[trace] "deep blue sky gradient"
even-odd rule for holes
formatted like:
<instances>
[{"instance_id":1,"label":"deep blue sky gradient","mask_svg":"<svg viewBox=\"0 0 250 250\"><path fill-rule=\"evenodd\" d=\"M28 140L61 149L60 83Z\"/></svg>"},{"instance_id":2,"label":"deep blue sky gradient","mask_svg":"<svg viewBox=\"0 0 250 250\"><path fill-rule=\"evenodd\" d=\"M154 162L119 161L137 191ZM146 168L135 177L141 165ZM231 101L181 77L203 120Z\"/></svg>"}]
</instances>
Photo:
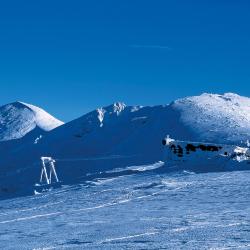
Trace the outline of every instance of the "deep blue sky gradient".
<instances>
[{"instance_id":1,"label":"deep blue sky gradient","mask_svg":"<svg viewBox=\"0 0 250 250\"><path fill-rule=\"evenodd\" d=\"M246 0L192 0L150 0L102 0L80 1L70 0L17 1L9 0L0 2L0 105L19 100L38 105L62 120L67 121L75 118L97 107L104 106L116 101L123 101L130 105L146 105L165 104L179 97L199 94L203 92L234 92L250 97L250 1Z\"/></svg>"}]
</instances>

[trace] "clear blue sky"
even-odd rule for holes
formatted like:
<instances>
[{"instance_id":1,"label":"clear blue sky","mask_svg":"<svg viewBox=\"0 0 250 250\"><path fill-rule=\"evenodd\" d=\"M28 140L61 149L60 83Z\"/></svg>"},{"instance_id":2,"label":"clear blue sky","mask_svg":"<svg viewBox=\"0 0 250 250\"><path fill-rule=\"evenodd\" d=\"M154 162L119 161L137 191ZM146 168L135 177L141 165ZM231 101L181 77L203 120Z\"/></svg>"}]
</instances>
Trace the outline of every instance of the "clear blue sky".
<instances>
[{"instance_id":1,"label":"clear blue sky","mask_svg":"<svg viewBox=\"0 0 250 250\"><path fill-rule=\"evenodd\" d=\"M9 0L0 2L0 105L5 104L16 100L20 100L40 106L59 118L66 121L73 119L97 107L104 106L116 101L122 101L131 105L137 104L144 105L166 104L179 97L199 94L203 92L235 92L250 97L250 1L246 0L188 0L150 0L99 0L83 1L67 0L17 1Z\"/></svg>"}]
</instances>

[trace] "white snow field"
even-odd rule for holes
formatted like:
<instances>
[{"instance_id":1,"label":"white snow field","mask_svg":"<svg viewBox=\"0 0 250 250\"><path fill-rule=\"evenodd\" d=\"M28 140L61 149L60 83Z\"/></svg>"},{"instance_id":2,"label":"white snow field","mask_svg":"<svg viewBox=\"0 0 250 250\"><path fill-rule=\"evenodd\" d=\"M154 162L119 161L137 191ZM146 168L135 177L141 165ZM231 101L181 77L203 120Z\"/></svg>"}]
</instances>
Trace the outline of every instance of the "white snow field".
<instances>
[{"instance_id":1,"label":"white snow field","mask_svg":"<svg viewBox=\"0 0 250 250\"><path fill-rule=\"evenodd\" d=\"M181 116L180 117L182 122L188 126L197 136L197 140L209 141L210 142L233 143L245 142L250 136L250 98L240 96L232 93L227 93L223 95L213 94L202 94L201 96L197 96L181 99L173 103L173 108L179 111Z\"/></svg>"},{"instance_id":2,"label":"white snow field","mask_svg":"<svg viewBox=\"0 0 250 250\"><path fill-rule=\"evenodd\" d=\"M41 250L54 249L90 250L95 249L112 249L116 250L125 249L133 249L137 250L146 249L186 249L197 250L204 249L219 250L230 249L234 250L239 249L248 250L250 246L250 171L216 172L197 174L191 172L183 171L172 173L161 173L154 170L148 171L132 172L126 175L122 172L113 175L109 173L105 175L97 173L93 178L79 184L67 185L63 186L59 189L54 189L50 192L0 201L0 248L9 250L16 249L20 250L37 249Z\"/></svg>"},{"instance_id":3,"label":"white snow field","mask_svg":"<svg viewBox=\"0 0 250 250\"><path fill-rule=\"evenodd\" d=\"M237 167L222 168L216 165L209 167L207 161L199 150L199 162L184 165L177 161L174 168L170 168L169 160L165 158L166 147L162 145L162 139L168 135L175 140L236 145L243 147L249 146L250 130L250 99L230 93L222 95L208 94L180 99L167 105L150 107L128 106L122 103L118 103L98 109L68 123L64 124L41 109L28 104L17 102L0 107L0 249L224 249L250 249L250 208L249 167L239 172ZM40 183L40 178L46 182Z\"/></svg>"}]
</instances>

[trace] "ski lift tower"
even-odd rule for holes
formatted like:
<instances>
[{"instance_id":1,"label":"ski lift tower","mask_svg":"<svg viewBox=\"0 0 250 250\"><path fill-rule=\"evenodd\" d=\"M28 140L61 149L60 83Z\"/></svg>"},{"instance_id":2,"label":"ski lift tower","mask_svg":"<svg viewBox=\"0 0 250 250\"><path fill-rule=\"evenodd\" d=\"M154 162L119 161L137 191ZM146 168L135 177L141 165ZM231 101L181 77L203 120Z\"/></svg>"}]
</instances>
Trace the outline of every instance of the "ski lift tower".
<instances>
[{"instance_id":1,"label":"ski lift tower","mask_svg":"<svg viewBox=\"0 0 250 250\"><path fill-rule=\"evenodd\" d=\"M40 183L42 183L44 179L47 184L51 184L52 182L52 175L57 183L58 182L59 182L55 168L55 163L56 161L51 157L41 157L42 164L41 169ZM49 177L48 175L49 172Z\"/></svg>"}]
</instances>

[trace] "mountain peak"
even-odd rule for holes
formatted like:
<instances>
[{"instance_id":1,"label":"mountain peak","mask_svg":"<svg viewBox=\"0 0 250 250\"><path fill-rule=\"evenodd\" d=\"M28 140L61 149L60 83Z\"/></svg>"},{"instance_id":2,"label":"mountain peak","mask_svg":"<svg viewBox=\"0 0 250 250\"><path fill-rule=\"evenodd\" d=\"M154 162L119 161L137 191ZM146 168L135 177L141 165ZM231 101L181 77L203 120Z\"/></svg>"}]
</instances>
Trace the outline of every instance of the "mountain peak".
<instances>
[{"instance_id":1,"label":"mountain peak","mask_svg":"<svg viewBox=\"0 0 250 250\"><path fill-rule=\"evenodd\" d=\"M0 107L0 141L10 140L14 139L18 139L22 137L36 128L38 128L43 131L49 131L63 124L63 123L52 116L42 109L33 105L18 101L11 103Z\"/></svg>"},{"instance_id":2,"label":"mountain peak","mask_svg":"<svg viewBox=\"0 0 250 250\"><path fill-rule=\"evenodd\" d=\"M211 94L205 93L198 96L193 96L177 100L170 105L175 110L179 112L182 123L190 127L191 130L198 134L202 138L208 141L217 141L220 137L220 140L226 139L231 142L238 141L250 134L250 98L240 96L233 93L226 93L222 95L218 94Z\"/></svg>"}]
</instances>

